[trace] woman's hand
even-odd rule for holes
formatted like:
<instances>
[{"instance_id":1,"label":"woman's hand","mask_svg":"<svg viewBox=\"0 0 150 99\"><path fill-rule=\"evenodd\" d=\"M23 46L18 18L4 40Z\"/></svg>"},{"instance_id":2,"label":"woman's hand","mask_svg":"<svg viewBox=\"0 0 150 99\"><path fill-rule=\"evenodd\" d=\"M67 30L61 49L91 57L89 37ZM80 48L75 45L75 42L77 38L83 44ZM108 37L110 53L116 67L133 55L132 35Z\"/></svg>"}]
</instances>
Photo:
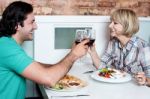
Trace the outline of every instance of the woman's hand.
<instances>
[{"instance_id":1,"label":"woman's hand","mask_svg":"<svg viewBox=\"0 0 150 99\"><path fill-rule=\"evenodd\" d=\"M141 85L146 85L147 81L146 83L146 77L144 72L138 72L135 76L135 78L138 84Z\"/></svg>"},{"instance_id":2,"label":"woman's hand","mask_svg":"<svg viewBox=\"0 0 150 99\"><path fill-rule=\"evenodd\" d=\"M96 51L95 44L94 42L93 45L89 47L88 52L90 55L92 59L93 63L93 65L94 65L96 69L98 69L100 65L100 59Z\"/></svg>"},{"instance_id":3,"label":"woman's hand","mask_svg":"<svg viewBox=\"0 0 150 99\"><path fill-rule=\"evenodd\" d=\"M90 54L91 56L91 54L96 52L95 43L93 43L93 45L89 47L88 52Z\"/></svg>"}]
</instances>

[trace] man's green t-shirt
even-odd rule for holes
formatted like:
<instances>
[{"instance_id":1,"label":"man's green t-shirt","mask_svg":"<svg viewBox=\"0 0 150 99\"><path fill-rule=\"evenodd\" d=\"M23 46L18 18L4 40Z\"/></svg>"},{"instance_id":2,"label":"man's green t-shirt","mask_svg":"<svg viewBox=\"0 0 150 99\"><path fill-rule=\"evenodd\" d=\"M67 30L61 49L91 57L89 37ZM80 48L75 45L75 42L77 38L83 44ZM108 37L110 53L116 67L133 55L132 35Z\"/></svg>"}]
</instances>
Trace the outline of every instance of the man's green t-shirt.
<instances>
[{"instance_id":1,"label":"man's green t-shirt","mask_svg":"<svg viewBox=\"0 0 150 99\"><path fill-rule=\"evenodd\" d=\"M26 85L26 81L24 77L21 74L25 69L27 66L33 62L33 59L28 56L21 47L13 38L9 37L1 37L0 40L0 99L24 99L25 97Z\"/></svg>"}]
</instances>

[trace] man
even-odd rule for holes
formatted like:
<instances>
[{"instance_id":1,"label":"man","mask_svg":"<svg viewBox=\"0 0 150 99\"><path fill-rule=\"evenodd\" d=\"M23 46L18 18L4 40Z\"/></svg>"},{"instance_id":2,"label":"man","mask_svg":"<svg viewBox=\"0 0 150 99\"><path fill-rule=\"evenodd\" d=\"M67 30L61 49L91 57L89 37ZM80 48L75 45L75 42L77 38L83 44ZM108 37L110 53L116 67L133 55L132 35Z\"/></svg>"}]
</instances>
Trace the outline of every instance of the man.
<instances>
[{"instance_id":1,"label":"man","mask_svg":"<svg viewBox=\"0 0 150 99\"><path fill-rule=\"evenodd\" d=\"M27 40L31 40L32 38L33 31L37 28L37 26L35 22L35 18L33 12L33 7L29 4L24 2L18 1L11 3L4 11L2 15L2 17L0 21L0 98L3 99L24 99L25 96L26 86L25 78L35 81L35 82L49 86L54 86L58 80L59 80L68 72L75 60L81 57L87 53L88 47L86 44L89 40L85 40L79 44L74 46L73 47L70 53L63 59L58 63L53 65L46 65L35 61L27 55L21 47L20 45L25 41Z\"/></svg>"}]
</instances>

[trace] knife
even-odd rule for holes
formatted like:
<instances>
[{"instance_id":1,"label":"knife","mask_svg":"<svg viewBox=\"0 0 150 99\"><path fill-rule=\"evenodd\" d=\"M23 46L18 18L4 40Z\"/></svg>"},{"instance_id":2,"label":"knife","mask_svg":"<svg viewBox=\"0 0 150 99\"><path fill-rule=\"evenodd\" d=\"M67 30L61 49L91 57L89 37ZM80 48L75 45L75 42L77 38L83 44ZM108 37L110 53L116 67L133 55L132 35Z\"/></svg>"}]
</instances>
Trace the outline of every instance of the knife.
<instances>
[{"instance_id":1,"label":"knife","mask_svg":"<svg viewBox=\"0 0 150 99\"><path fill-rule=\"evenodd\" d=\"M87 96L91 96L87 94L88 95L70 95L58 96L50 96L53 97L76 97Z\"/></svg>"}]
</instances>

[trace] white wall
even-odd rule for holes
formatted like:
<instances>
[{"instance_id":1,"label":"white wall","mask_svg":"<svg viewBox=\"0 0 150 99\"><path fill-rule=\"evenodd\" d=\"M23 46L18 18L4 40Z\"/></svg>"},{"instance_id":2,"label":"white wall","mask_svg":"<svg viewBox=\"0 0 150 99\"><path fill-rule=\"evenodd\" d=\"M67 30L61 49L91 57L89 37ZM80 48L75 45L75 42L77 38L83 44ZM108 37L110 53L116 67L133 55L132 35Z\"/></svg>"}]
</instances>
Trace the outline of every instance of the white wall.
<instances>
[{"instance_id":1,"label":"white wall","mask_svg":"<svg viewBox=\"0 0 150 99\"><path fill-rule=\"evenodd\" d=\"M35 91L36 90L35 83L29 80L27 80L27 84L26 97L33 97L37 95L35 92ZM33 58L33 41L28 41L24 42L22 46L29 56Z\"/></svg>"},{"instance_id":2,"label":"white wall","mask_svg":"<svg viewBox=\"0 0 150 99\"><path fill-rule=\"evenodd\" d=\"M137 34L137 35L150 43L150 20L148 21L144 21L144 20L140 22L140 29L138 33Z\"/></svg>"},{"instance_id":3,"label":"white wall","mask_svg":"<svg viewBox=\"0 0 150 99\"><path fill-rule=\"evenodd\" d=\"M33 58L33 41L28 41L24 42L22 46L29 56Z\"/></svg>"},{"instance_id":4,"label":"white wall","mask_svg":"<svg viewBox=\"0 0 150 99\"><path fill-rule=\"evenodd\" d=\"M146 18L140 18L140 29L138 33L137 34L138 36L149 42L150 42L150 17ZM33 45L33 41L26 41L23 45L23 47L29 56L33 57L33 49L34 51Z\"/></svg>"}]
</instances>

